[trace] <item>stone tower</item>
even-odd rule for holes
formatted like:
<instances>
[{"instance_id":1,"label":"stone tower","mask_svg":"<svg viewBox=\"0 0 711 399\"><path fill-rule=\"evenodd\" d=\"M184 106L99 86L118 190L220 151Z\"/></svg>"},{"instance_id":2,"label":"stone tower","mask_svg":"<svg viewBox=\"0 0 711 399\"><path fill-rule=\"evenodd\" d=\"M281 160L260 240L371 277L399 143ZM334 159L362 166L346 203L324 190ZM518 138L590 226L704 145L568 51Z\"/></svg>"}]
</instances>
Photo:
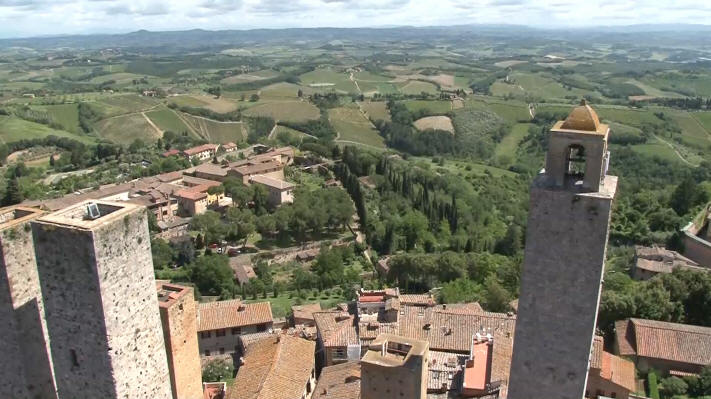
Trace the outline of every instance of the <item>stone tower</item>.
<instances>
[{"instance_id":1,"label":"stone tower","mask_svg":"<svg viewBox=\"0 0 711 399\"><path fill-rule=\"evenodd\" d=\"M583 397L586 385L590 353L598 310L612 203L616 191L617 177L606 175L609 158L607 147L609 127L600 123L596 112L584 102L573 110L566 120L557 122L551 131L545 169L537 176L531 187L530 204L521 288L508 393L508 399L546 398L551 399L578 399Z\"/></svg>"},{"instance_id":2,"label":"stone tower","mask_svg":"<svg viewBox=\"0 0 711 399\"><path fill-rule=\"evenodd\" d=\"M51 398L56 397L48 346L48 339L32 236L29 223L43 214L41 210L19 207L0 209L0 355L0 397L17 399L32 398Z\"/></svg>"},{"instance_id":3,"label":"stone tower","mask_svg":"<svg viewBox=\"0 0 711 399\"><path fill-rule=\"evenodd\" d=\"M416 340L382 332L370 345L361 360L361 399L398 399L402 398L415 399L423 399L427 397L429 347L428 341Z\"/></svg>"},{"instance_id":4,"label":"stone tower","mask_svg":"<svg viewBox=\"0 0 711 399\"><path fill-rule=\"evenodd\" d=\"M203 399L201 364L198 346L197 319L197 306L194 298L193 289L190 287L162 282L158 282L157 286L161 320L162 324L173 395L173 399Z\"/></svg>"},{"instance_id":5,"label":"stone tower","mask_svg":"<svg viewBox=\"0 0 711 399\"><path fill-rule=\"evenodd\" d=\"M32 226L39 277L46 313L47 326L51 340L51 354L55 372L56 386L59 398L171 398L171 388L155 285L146 212L145 208L130 204L101 201L81 203L33 221Z\"/></svg>"}]
</instances>

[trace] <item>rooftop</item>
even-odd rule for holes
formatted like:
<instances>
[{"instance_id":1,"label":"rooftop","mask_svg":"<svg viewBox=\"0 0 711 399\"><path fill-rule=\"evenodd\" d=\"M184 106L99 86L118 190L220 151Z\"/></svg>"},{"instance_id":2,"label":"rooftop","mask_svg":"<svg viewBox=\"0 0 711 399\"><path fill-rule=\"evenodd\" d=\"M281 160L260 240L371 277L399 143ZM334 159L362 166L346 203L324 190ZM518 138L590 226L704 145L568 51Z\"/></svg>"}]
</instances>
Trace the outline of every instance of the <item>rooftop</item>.
<instances>
[{"instance_id":1,"label":"rooftop","mask_svg":"<svg viewBox=\"0 0 711 399\"><path fill-rule=\"evenodd\" d=\"M46 224L54 224L68 226L75 228L84 229L88 230L121 218L138 209L143 209L136 205L123 202L116 202L92 200L87 200L62 210L43 216L37 221ZM95 216L90 216L90 208L94 209L93 212L97 212Z\"/></svg>"},{"instance_id":2,"label":"rooftop","mask_svg":"<svg viewBox=\"0 0 711 399\"><path fill-rule=\"evenodd\" d=\"M262 175L252 175L249 180L252 182L264 185L273 188L280 190L285 190L292 189L296 186L294 184L281 180Z\"/></svg>"},{"instance_id":3,"label":"rooftop","mask_svg":"<svg viewBox=\"0 0 711 399\"><path fill-rule=\"evenodd\" d=\"M361 371L359 362L346 362L339 364L323 368L314 391L313 399L360 399L360 391Z\"/></svg>"},{"instance_id":4,"label":"rooftop","mask_svg":"<svg viewBox=\"0 0 711 399\"><path fill-rule=\"evenodd\" d=\"M235 379L233 386L228 395L228 399L290 399L301 398L314 367L314 360L315 342L286 335L276 335L256 341L248 345L243 359L244 363L240 368Z\"/></svg>"},{"instance_id":5,"label":"rooftop","mask_svg":"<svg viewBox=\"0 0 711 399\"><path fill-rule=\"evenodd\" d=\"M267 161L267 162L247 164L242 166L236 167L233 170L237 172L242 176L249 175L253 175L257 174L264 173L271 170L282 168L283 166L280 162L274 161Z\"/></svg>"},{"instance_id":6,"label":"rooftop","mask_svg":"<svg viewBox=\"0 0 711 399\"><path fill-rule=\"evenodd\" d=\"M44 212L38 209L20 206L9 207L0 209L0 230L5 230L13 227L17 225L36 218L44 214Z\"/></svg>"},{"instance_id":7,"label":"rooftop","mask_svg":"<svg viewBox=\"0 0 711 399\"><path fill-rule=\"evenodd\" d=\"M314 313L322 311L320 303L316 302L311 304L301 305L295 305L291 307L294 319L314 319Z\"/></svg>"},{"instance_id":8,"label":"rooftop","mask_svg":"<svg viewBox=\"0 0 711 399\"><path fill-rule=\"evenodd\" d=\"M630 319L616 322L616 337L619 344L620 355L637 355L637 356L703 366L711 364L711 328L691 325L632 318Z\"/></svg>"},{"instance_id":9,"label":"rooftop","mask_svg":"<svg viewBox=\"0 0 711 399\"><path fill-rule=\"evenodd\" d=\"M187 149L183 151L183 153L189 156L190 156L206 151L213 151L215 150L220 146L216 144L211 144L207 143L209 144L205 144Z\"/></svg>"},{"instance_id":10,"label":"rooftop","mask_svg":"<svg viewBox=\"0 0 711 399\"><path fill-rule=\"evenodd\" d=\"M396 367L405 365L413 356L424 357L428 354L428 343L425 341L416 340L392 334L383 333L379 335L369 346L367 351L362 358L361 362L387 367Z\"/></svg>"},{"instance_id":11,"label":"rooftop","mask_svg":"<svg viewBox=\"0 0 711 399\"><path fill-rule=\"evenodd\" d=\"M269 302L262 302L250 304L246 304L237 299L220 301L204 303L200 303L198 310L198 332L261 324L274 322Z\"/></svg>"},{"instance_id":12,"label":"rooftop","mask_svg":"<svg viewBox=\"0 0 711 399\"><path fill-rule=\"evenodd\" d=\"M189 189L183 189L178 191L174 194L174 195L179 198L183 198L195 201L202 199L207 198L207 194L205 192Z\"/></svg>"},{"instance_id":13,"label":"rooftop","mask_svg":"<svg viewBox=\"0 0 711 399\"><path fill-rule=\"evenodd\" d=\"M358 334L354 322L354 316L344 312L336 311L327 311L325 312L315 312L313 315L317 328L321 335L325 347L345 347L349 345L356 345L360 344Z\"/></svg>"},{"instance_id":14,"label":"rooftop","mask_svg":"<svg viewBox=\"0 0 711 399\"><path fill-rule=\"evenodd\" d=\"M587 104L585 100L582 100L580 105L574 108L565 121L559 121L552 129L556 131L566 131L591 134L600 135L606 135L609 130L608 126L600 123L598 116L594 109Z\"/></svg>"},{"instance_id":15,"label":"rooftop","mask_svg":"<svg viewBox=\"0 0 711 399\"><path fill-rule=\"evenodd\" d=\"M175 284L172 284L164 282L158 282L157 280L156 284L159 306L159 307L164 308L168 308L178 301L177 300L189 294L192 295L192 288Z\"/></svg>"}]
</instances>

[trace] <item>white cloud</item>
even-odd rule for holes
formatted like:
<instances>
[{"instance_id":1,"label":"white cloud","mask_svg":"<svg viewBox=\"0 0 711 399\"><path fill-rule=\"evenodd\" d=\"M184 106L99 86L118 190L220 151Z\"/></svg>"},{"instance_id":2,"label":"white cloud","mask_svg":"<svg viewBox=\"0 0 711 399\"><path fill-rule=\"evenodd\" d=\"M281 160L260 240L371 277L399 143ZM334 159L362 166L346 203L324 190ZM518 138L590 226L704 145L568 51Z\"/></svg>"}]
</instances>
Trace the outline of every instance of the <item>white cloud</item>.
<instances>
[{"instance_id":1,"label":"white cloud","mask_svg":"<svg viewBox=\"0 0 711 399\"><path fill-rule=\"evenodd\" d=\"M117 1L100 0L0 0L0 37L31 36L39 35L108 32L126 32L142 29L156 30L203 29L232 29L330 26L335 27L350 27L400 25L446 25L476 23L497 24L517 24L541 27L562 27L665 23L709 23L711 19L711 3L697 0L630 0L626 1L604 0L582 2L575 0L150 0Z\"/></svg>"}]
</instances>

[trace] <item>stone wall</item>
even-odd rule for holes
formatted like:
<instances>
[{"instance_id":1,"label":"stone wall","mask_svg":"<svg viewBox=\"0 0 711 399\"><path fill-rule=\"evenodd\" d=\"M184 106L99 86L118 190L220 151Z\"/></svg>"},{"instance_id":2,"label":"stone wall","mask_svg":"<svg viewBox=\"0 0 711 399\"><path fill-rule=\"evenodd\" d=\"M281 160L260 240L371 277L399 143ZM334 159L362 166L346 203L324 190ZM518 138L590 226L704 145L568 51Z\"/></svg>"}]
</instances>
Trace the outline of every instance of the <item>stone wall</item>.
<instances>
[{"instance_id":1,"label":"stone wall","mask_svg":"<svg viewBox=\"0 0 711 399\"><path fill-rule=\"evenodd\" d=\"M158 307L145 208L121 204L113 212L92 221L81 220L72 214L73 220L61 216L43 218L32 224L41 284L46 310L59 398L99 397L104 398L169 398L171 394L170 381Z\"/></svg>"},{"instance_id":2,"label":"stone wall","mask_svg":"<svg viewBox=\"0 0 711 399\"><path fill-rule=\"evenodd\" d=\"M546 175L540 175L532 185L522 280L508 395L508 399L529 399L534 386L537 397L551 399L582 398L585 389L591 348L598 309L612 201L616 187L616 177L606 177L604 187L605 193L592 193L584 194L546 186Z\"/></svg>"},{"instance_id":3,"label":"stone wall","mask_svg":"<svg viewBox=\"0 0 711 399\"><path fill-rule=\"evenodd\" d=\"M239 334L233 334L231 327L224 330L225 336L217 336L217 330L210 331L210 337L205 337L204 331L199 334L199 349L201 356L207 356L205 351L209 351L210 356L225 354L239 353L240 339L241 335L267 331L272 328L273 324L271 323L267 323L260 325L241 326Z\"/></svg>"},{"instance_id":4,"label":"stone wall","mask_svg":"<svg viewBox=\"0 0 711 399\"><path fill-rule=\"evenodd\" d=\"M193 288L185 287L188 292L184 294L174 303L167 307L161 306L160 311L169 366L173 395L173 399L202 399L203 395L202 390L201 367L197 336L197 306L193 296Z\"/></svg>"},{"instance_id":5,"label":"stone wall","mask_svg":"<svg viewBox=\"0 0 711 399\"><path fill-rule=\"evenodd\" d=\"M33 243L29 221L43 215L39 210L26 211L12 208L2 212L0 227L0 350L2 357L0 364L0 397L20 399L25 398L52 398L56 397L48 346L48 339Z\"/></svg>"}]
</instances>

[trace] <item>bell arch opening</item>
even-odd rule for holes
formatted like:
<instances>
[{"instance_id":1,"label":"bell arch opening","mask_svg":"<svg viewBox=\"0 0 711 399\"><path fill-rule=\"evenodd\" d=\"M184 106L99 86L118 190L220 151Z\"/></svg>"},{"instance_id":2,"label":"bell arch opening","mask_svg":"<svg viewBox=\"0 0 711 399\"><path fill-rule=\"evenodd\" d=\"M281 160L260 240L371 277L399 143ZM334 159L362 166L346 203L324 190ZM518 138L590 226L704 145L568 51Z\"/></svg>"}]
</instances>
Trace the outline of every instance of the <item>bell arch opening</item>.
<instances>
[{"instance_id":1,"label":"bell arch opening","mask_svg":"<svg viewBox=\"0 0 711 399\"><path fill-rule=\"evenodd\" d=\"M571 144L566 151L566 176L568 176L577 179L584 179L587 164L585 149L582 145L576 144Z\"/></svg>"}]
</instances>

